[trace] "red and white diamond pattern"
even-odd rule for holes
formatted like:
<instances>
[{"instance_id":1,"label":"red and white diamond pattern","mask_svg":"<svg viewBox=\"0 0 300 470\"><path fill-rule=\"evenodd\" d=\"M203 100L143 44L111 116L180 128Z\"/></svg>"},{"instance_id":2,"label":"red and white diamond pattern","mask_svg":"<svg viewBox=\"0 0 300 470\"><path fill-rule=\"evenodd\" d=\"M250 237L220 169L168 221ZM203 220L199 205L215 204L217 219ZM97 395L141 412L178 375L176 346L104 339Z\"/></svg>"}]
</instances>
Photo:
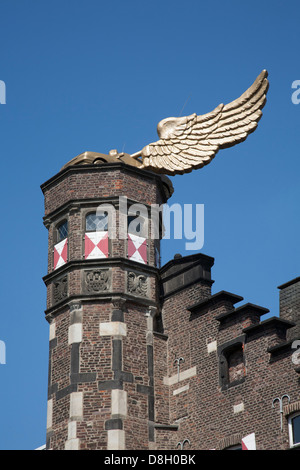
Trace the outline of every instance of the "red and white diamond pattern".
<instances>
[{"instance_id":1,"label":"red and white diamond pattern","mask_svg":"<svg viewBox=\"0 0 300 470\"><path fill-rule=\"evenodd\" d=\"M248 435L242 439L242 450L256 450L256 444L255 433L251 433L253 434Z\"/></svg>"},{"instance_id":2,"label":"red and white diamond pattern","mask_svg":"<svg viewBox=\"0 0 300 470\"><path fill-rule=\"evenodd\" d=\"M142 237L137 236L132 234L128 234L128 259L139 262L140 263L147 264L147 239Z\"/></svg>"},{"instance_id":3,"label":"red and white diamond pattern","mask_svg":"<svg viewBox=\"0 0 300 470\"><path fill-rule=\"evenodd\" d=\"M66 238L54 246L54 270L62 266L67 262L68 252L68 239Z\"/></svg>"},{"instance_id":4,"label":"red and white diamond pattern","mask_svg":"<svg viewBox=\"0 0 300 470\"><path fill-rule=\"evenodd\" d=\"M108 231L97 231L95 232L91 232L85 233L85 259L91 259L108 258Z\"/></svg>"}]
</instances>

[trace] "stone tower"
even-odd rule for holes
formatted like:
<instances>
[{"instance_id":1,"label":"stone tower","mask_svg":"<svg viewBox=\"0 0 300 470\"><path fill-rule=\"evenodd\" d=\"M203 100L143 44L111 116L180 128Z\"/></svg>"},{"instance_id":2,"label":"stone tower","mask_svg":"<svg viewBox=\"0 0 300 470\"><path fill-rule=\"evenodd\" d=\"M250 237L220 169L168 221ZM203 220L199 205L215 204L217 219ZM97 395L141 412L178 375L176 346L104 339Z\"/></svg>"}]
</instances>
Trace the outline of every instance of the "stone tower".
<instances>
[{"instance_id":1,"label":"stone tower","mask_svg":"<svg viewBox=\"0 0 300 470\"><path fill-rule=\"evenodd\" d=\"M251 302L240 305L244 297L222 290L212 294L211 270L215 260L201 253L185 256L177 255L160 268L160 237L163 232L158 210L174 192L169 178L138 168L131 156L112 153L108 155L87 153L77 157L41 186L45 199L45 224L49 232L48 273L44 278L47 289L46 318L50 325L49 379L47 427L47 449L149 450L153 451L174 450L242 449L247 450L300 449L300 350L295 350L300 344L300 282L298 277L280 286L280 315L261 320L270 310Z\"/></svg>"},{"instance_id":2,"label":"stone tower","mask_svg":"<svg viewBox=\"0 0 300 470\"><path fill-rule=\"evenodd\" d=\"M48 273L44 278L47 289L47 303L46 318L50 325L49 381L47 423L47 449L147 449L153 436L154 407L153 376L153 323L159 314L158 297L158 277L160 253L160 239L151 236L151 225L142 209L150 212L150 205L160 205L166 202L173 190L169 179L134 167L111 155L100 155L97 164L84 164L68 166L41 186L45 199L45 212L44 223L49 232ZM115 236L110 232L114 221ZM130 222L135 228L134 232L130 227ZM122 227L126 235L121 236Z\"/></svg>"}]
</instances>

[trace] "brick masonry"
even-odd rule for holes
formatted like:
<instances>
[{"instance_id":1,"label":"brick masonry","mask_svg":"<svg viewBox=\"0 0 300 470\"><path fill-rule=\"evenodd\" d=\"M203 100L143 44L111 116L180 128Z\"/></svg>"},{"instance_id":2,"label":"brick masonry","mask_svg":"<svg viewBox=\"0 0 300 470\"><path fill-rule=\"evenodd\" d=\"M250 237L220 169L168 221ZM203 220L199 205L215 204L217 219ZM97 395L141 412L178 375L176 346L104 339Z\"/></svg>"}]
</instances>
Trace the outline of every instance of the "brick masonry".
<instances>
[{"instance_id":1,"label":"brick masonry","mask_svg":"<svg viewBox=\"0 0 300 470\"><path fill-rule=\"evenodd\" d=\"M280 292L280 309L281 317L294 322L298 325L290 331L288 336L289 338L296 337L300 337L300 324L299 320L300 304L300 277L299 277L283 285L279 286Z\"/></svg>"},{"instance_id":2,"label":"brick masonry","mask_svg":"<svg viewBox=\"0 0 300 470\"><path fill-rule=\"evenodd\" d=\"M113 204L118 214L118 196L127 196L129 203L141 203L147 205L165 203L172 192L171 183L149 172L138 170L120 162L97 165L80 165L66 168L41 186L46 200L44 222L49 232L48 271L44 278L47 289L46 318L50 325L49 348L49 376L47 430L47 449L110 450L127 449L174 450L184 444L184 449L221 449L240 444L243 437L255 432L257 449L289 449L288 419L292 414L300 410L299 371L292 360L292 341L299 337L300 278L280 287L281 318L261 319L269 310L254 304L241 304L243 297L224 291L212 294L213 281L210 274L215 260L207 255L176 256L161 268L157 263L158 240L151 240L148 232L148 261L146 265L127 259L127 239L109 240L109 258L84 260L85 215L104 202ZM53 251L57 238L57 227L64 220L68 220L68 261L54 271ZM283 430L280 429L280 417L278 403L272 408L273 399L288 394L291 401L284 400Z\"/></svg>"}]
</instances>

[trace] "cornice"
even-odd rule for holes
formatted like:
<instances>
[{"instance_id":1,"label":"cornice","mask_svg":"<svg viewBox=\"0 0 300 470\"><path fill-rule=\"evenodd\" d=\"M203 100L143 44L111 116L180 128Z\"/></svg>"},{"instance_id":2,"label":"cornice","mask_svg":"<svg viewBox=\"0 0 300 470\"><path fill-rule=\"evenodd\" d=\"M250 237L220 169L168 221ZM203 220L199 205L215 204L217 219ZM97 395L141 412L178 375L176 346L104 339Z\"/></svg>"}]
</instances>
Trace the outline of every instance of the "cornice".
<instances>
[{"instance_id":1,"label":"cornice","mask_svg":"<svg viewBox=\"0 0 300 470\"><path fill-rule=\"evenodd\" d=\"M148 274L152 274L158 277L159 275L159 269L149 265L145 265L122 257L117 257L115 258L111 258L84 260L77 260L69 261L64 265L48 274L43 277L43 280L46 286L52 281L59 277L60 277L67 273L77 269L101 268L118 267L123 267L144 271Z\"/></svg>"}]
</instances>

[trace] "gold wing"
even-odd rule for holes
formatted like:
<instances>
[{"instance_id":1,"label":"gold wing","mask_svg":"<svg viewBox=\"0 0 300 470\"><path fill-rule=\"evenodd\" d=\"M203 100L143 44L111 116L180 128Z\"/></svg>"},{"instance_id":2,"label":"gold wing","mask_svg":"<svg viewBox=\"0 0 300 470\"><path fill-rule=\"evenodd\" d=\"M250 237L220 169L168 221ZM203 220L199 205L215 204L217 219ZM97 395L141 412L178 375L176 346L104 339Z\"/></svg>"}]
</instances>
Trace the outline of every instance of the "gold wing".
<instances>
[{"instance_id":1,"label":"gold wing","mask_svg":"<svg viewBox=\"0 0 300 470\"><path fill-rule=\"evenodd\" d=\"M264 69L249 89L234 101L226 105L221 104L208 114L198 116L194 114L184 117L163 119L158 125L157 129L160 140L143 148L141 153L143 165L139 168L148 169L158 173L173 175L186 173L210 163L219 149L230 147L245 140L249 134L254 131L262 114L261 110L265 104L269 83L267 79L268 73Z\"/></svg>"}]
</instances>

